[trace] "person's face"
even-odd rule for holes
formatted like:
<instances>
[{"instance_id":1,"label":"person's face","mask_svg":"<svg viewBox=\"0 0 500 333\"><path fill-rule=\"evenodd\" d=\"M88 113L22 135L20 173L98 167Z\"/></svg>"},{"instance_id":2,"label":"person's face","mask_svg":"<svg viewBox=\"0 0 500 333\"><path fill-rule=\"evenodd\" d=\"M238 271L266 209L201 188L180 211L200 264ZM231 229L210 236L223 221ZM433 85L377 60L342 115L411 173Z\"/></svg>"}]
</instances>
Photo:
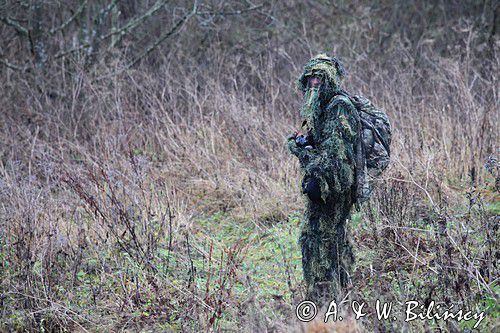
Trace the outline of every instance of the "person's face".
<instances>
[{"instance_id":1,"label":"person's face","mask_svg":"<svg viewBox=\"0 0 500 333\"><path fill-rule=\"evenodd\" d=\"M320 77L316 76L310 76L307 82L308 88L316 88L320 86L322 82L322 79Z\"/></svg>"}]
</instances>

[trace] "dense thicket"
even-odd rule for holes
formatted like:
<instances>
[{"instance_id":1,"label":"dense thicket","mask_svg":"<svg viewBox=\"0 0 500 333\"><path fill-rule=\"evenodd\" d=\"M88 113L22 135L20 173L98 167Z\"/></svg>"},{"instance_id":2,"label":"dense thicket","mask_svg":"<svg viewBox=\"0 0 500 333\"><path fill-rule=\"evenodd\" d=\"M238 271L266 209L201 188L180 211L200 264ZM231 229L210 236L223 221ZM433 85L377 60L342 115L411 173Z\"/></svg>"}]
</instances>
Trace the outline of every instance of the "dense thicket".
<instances>
[{"instance_id":1,"label":"dense thicket","mask_svg":"<svg viewBox=\"0 0 500 333\"><path fill-rule=\"evenodd\" d=\"M136 330L154 325L164 329L183 330L288 331L293 324L293 307L303 294L299 266L294 266L293 236L275 244L282 262L262 270L277 268L276 278L288 282L270 293L265 279L250 282L261 273L251 252L265 252L265 237L294 223L293 212L301 209L298 166L285 150L285 138L299 126L300 95L293 86L303 64L313 55L324 51L341 58L347 70L346 90L366 95L388 112L394 127L392 163L369 205L353 219L358 262L353 281L353 294L366 299L437 299L463 306L488 309L491 330L498 315L498 192L499 44L500 10L497 1L218 1L2 1L0 12L0 330ZM385 323L368 321L357 323L370 331L415 330L439 326L452 332L460 329L453 323ZM258 260L272 263L276 254ZM217 235L231 234L222 241Z\"/></svg>"}]
</instances>

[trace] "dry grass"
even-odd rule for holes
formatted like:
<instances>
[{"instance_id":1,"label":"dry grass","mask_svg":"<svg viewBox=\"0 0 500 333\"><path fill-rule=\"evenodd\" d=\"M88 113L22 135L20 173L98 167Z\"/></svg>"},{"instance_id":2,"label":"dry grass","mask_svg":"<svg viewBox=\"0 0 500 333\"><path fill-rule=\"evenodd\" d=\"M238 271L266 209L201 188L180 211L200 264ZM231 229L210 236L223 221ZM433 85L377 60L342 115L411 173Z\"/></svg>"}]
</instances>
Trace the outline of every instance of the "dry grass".
<instances>
[{"instance_id":1,"label":"dry grass","mask_svg":"<svg viewBox=\"0 0 500 333\"><path fill-rule=\"evenodd\" d=\"M295 20L290 30L279 30L274 37L256 41L250 28L240 39L255 46L250 52L234 42L235 34L207 46L202 60L192 56L179 37L179 47L131 70L106 77L101 75L122 62L104 59L89 70L73 62L71 72L58 63L53 64L43 92L26 74L2 68L0 133L0 331L140 331L276 331L303 330L294 319L294 307L302 296L300 260L296 239L302 201L300 197L298 163L285 151L285 139L299 123L300 96L294 89L293 81L310 55L330 44L342 56L348 70L347 90L362 93L388 112L394 128L391 163L370 203L352 221L358 259L350 297L372 303L377 298L401 303L408 299L435 300L487 311L489 317L483 323L484 332L498 327L498 216L499 212L498 115L498 58L478 59L475 50L481 37L470 21L457 20L455 38L464 56L438 53L432 42L423 37L410 45L403 35L384 43L378 59L362 52L372 32L365 22L344 22L340 30L322 34L324 17L314 10L320 21L319 27L302 26ZM382 332L405 331L416 332L438 328L453 332L466 328L451 322L385 323L366 318L358 323L330 328L317 325L316 331L346 332L360 330ZM297 4L288 8L291 17L302 8ZM259 24L248 20L248 27Z\"/></svg>"}]
</instances>

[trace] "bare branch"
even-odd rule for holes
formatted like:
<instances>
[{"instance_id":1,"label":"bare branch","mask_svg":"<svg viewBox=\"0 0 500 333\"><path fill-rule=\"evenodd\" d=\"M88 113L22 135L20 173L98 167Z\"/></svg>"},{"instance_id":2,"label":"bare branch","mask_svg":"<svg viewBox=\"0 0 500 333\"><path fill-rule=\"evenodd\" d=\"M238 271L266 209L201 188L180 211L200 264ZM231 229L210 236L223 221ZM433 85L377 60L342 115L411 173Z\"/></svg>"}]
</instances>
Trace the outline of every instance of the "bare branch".
<instances>
[{"instance_id":1,"label":"bare branch","mask_svg":"<svg viewBox=\"0 0 500 333\"><path fill-rule=\"evenodd\" d=\"M70 49L59 52L55 55L54 54L54 59L56 59L60 58L77 51L85 49L91 46L91 44L89 43L85 43L83 44L78 46Z\"/></svg>"},{"instance_id":2,"label":"bare branch","mask_svg":"<svg viewBox=\"0 0 500 333\"><path fill-rule=\"evenodd\" d=\"M119 34L123 34L127 32L127 31L135 28L136 27L148 18L155 14L158 10L160 10L166 2L166 0L158 0L151 8L142 15L138 17L131 20L126 24L124 26L112 31L109 33L103 36L101 36L101 40L106 39L114 35Z\"/></svg>"},{"instance_id":3,"label":"bare branch","mask_svg":"<svg viewBox=\"0 0 500 333\"><path fill-rule=\"evenodd\" d=\"M87 4L88 2L88 0L86 0L82 2L82 3L74 14L70 17L58 27L50 30L50 34L53 34L61 30L63 30L79 15L80 15L83 10ZM115 1L112 3L116 3L116 0Z\"/></svg>"},{"instance_id":4,"label":"bare branch","mask_svg":"<svg viewBox=\"0 0 500 333\"><path fill-rule=\"evenodd\" d=\"M220 12L214 11L210 11L198 12L195 14L200 15L218 15L222 16L239 15L262 8L265 5L261 4L259 5L255 5L251 7L242 10L230 11L227 12L223 11L218 11Z\"/></svg>"},{"instance_id":5,"label":"bare branch","mask_svg":"<svg viewBox=\"0 0 500 333\"><path fill-rule=\"evenodd\" d=\"M13 64L12 64L5 59L0 59L0 63L1 63L7 67L14 70L21 71L26 71L28 67L29 66L21 66Z\"/></svg>"},{"instance_id":6,"label":"bare branch","mask_svg":"<svg viewBox=\"0 0 500 333\"><path fill-rule=\"evenodd\" d=\"M108 6L101 11L101 16L105 16L113 9L114 9L118 0L113 0Z\"/></svg>"},{"instance_id":7,"label":"bare branch","mask_svg":"<svg viewBox=\"0 0 500 333\"><path fill-rule=\"evenodd\" d=\"M172 29L165 33L161 36L152 44L143 51L139 56L129 63L122 68L118 70L112 72L99 77L95 79L97 81L102 79L111 77L118 74L122 73L134 65L146 56L165 40L174 34L193 16L197 14L198 2L199 1L195 0L192 10L181 18L174 26Z\"/></svg>"},{"instance_id":8,"label":"bare branch","mask_svg":"<svg viewBox=\"0 0 500 333\"><path fill-rule=\"evenodd\" d=\"M119 34L123 34L127 31L135 28L145 20L155 14L166 2L166 0L158 0L151 8L142 15L129 21L127 24L120 28L113 30L109 33L105 35L96 37L98 42L103 41L115 35ZM60 58L72 53L77 52L81 50L86 49L92 46L92 42L87 42L85 43L70 49L59 52L54 56L54 60ZM104 12L108 11L112 9L116 3L116 0L114 0L105 10Z\"/></svg>"},{"instance_id":9,"label":"bare branch","mask_svg":"<svg viewBox=\"0 0 500 333\"><path fill-rule=\"evenodd\" d=\"M197 6L196 1L192 11L181 18L170 31L162 35L153 43L148 47L135 59L126 66L126 68L130 68L143 58L146 56L165 40L171 36L178 31L183 24L192 16L196 14L196 10Z\"/></svg>"},{"instance_id":10,"label":"bare branch","mask_svg":"<svg viewBox=\"0 0 500 333\"><path fill-rule=\"evenodd\" d=\"M8 17L1 17L0 20L1 21L8 25L12 27L20 34L24 36L28 36L29 32L27 28L24 27L18 23L14 20Z\"/></svg>"}]
</instances>

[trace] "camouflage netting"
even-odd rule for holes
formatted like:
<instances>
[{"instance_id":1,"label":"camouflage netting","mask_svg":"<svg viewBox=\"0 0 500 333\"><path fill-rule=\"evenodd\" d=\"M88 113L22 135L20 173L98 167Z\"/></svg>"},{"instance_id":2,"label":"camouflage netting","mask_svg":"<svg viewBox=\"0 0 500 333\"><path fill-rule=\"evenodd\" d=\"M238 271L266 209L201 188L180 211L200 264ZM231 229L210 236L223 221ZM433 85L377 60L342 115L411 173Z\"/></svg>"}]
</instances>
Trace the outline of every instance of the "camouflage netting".
<instances>
[{"instance_id":1,"label":"camouflage netting","mask_svg":"<svg viewBox=\"0 0 500 333\"><path fill-rule=\"evenodd\" d=\"M303 74L301 75L297 81L297 85L299 89L304 93L307 89L307 77L314 75L325 76L329 84L336 90L340 90L340 86L344 76L345 76L345 70L341 63L334 57L330 57L325 54L319 54L313 58L305 65Z\"/></svg>"},{"instance_id":2,"label":"camouflage netting","mask_svg":"<svg viewBox=\"0 0 500 333\"><path fill-rule=\"evenodd\" d=\"M346 286L353 261L352 249L346 225L352 207L356 200L356 170L355 165L356 151L359 129L356 109L348 97L336 94L340 91L340 86L344 70L337 60L322 54L310 60L298 82L298 86L304 93L305 99L301 114L304 118L302 131L312 139L312 143L305 146L298 143L294 134L288 142L288 148L299 160L304 176L302 186L307 198L307 207L300 240L302 247L304 278L308 288L308 297L320 303L334 298L339 288ZM322 84L315 88L308 86L308 79L311 75L321 78Z\"/></svg>"}]
</instances>

